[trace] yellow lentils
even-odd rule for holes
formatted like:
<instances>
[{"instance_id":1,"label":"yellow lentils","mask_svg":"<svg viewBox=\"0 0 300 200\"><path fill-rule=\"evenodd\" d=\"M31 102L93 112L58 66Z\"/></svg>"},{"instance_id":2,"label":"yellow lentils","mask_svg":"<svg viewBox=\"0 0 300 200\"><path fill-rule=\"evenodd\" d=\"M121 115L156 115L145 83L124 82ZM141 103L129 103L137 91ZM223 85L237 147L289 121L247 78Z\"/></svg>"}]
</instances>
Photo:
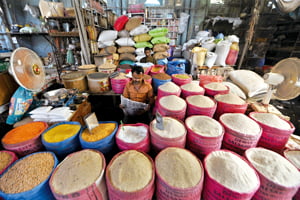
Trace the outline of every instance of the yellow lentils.
<instances>
[{"instance_id":1,"label":"yellow lentils","mask_svg":"<svg viewBox=\"0 0 300 200\"><path fill-rule=\"evenodd\" d=\"M116 124L114 123L103 123L101 124L100 124L96 127L91 130L91 132L87 129L84 130L82 134L82 139L88 142L94 142L102 139L106 137L112 133L116 127Z\"/></svg>"}]
</instances>

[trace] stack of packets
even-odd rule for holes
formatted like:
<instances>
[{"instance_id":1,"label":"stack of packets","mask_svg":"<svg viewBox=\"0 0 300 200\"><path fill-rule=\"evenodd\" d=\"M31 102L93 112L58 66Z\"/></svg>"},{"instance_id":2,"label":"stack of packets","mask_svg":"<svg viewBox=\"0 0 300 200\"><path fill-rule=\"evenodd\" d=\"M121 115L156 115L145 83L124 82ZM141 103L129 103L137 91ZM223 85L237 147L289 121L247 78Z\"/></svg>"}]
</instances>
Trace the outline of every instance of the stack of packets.
<instances>
[{"instance_id":1,"label":"stack of packets","mask_svg":"<svg viewBox=\"0 0 300 200\"><path fill-rule=\"evenodd\" d=\"M30 116L33 120L34 121L53 122L69 121L74 111L70 110L70 108L68 107L60 107L54 108L51 106L41 106L29 112Z\"/></svg>"}]
</instances>

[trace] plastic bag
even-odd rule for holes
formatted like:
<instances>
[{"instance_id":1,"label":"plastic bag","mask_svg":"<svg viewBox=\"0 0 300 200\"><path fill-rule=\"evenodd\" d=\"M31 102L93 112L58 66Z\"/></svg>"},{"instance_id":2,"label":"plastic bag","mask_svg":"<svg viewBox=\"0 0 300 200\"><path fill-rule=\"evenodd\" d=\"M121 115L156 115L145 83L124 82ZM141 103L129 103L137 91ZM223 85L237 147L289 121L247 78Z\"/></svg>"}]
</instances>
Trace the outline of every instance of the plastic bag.
<instances>
[{"instance_id":1,"label":"plastic bag","mask_svg":"<svg viewBox=\"0 0 300 200\"><path fill-rule=\"evenodd\" d=\"M215 62L215 65L226 66L226 63L225 62L230 49L231 42L227 41L221 41L217 44L215 52L217 54L217 58Z\"/></svg>"},{"instance_id":2,"label":"plastic bag","mask_svg":"<svg viewBox=\"0 0 300 200\"><path fill-rule=\"evenodd\" d=\"M180 18L179 22L178 33L181 34L187 29L188 20L190 15L187 14L182 12L181 14L180 12Z\"/></svg>"},{"instance_id":3,"label":"plastic bag","mask_svg":"<svg viewBox=\"0 0 300 200\"><path fill-rule=\"evenodd\" d=\"M137 42L145 42L150 41L152 37L149 35L145 33L143 34L141 34L134 37L134 41Z\"/></svg>"},{"instance_id":4,"label":"plastic bag","mask_svg":"<svg viewBox=\"0 0 300 200\"><path fill-rule=\"evenodd\" d=\"M151 42L153 44L165 44L170 42L170 39L166 37L156 37L152 39Z\"/></svg>"},{"instance_id":5,"label":"plastic bag","mask_svg":"<svg viewBox=\"0 0 300 200\"><path fill-rule=\"evenodd\" d=\"M168 62L168 65L166 73L169 75L176 74L184 74L185 72L185 65L186 61L184 60L175 60L177 61L172 61Z\"/></svg>"},{"instance_id":6,"label":"plastic bag","mask_svg":"<svg viewBox=\"0 0 300 200\"><path fill-rule=\"evenodd\" d=\"M146 33L150 30L149 29L146 25L141 25L137 27L130 31L130 35L133 36L134 36Z\"/></svg>"},{"instance_id":7,"label":"plastic bag","mask_svg":"<svg viewBox=\"0 0 300 200\"><path fill-rule=\"evenodd\" d=\"M36 6L31 6L27 4L26 4L24 8L24 11L28 11L32 16L36 18L40 17L40 11L38 7Z\"/></svg>"},{"instance_id":8,"label":"plastic bag","mask_svg":"<svg viewBox=\"0 0 300 200\"><path fill-rule=\"evenodd\" d=\"M52 2L41 0L39 2L39 8L42 16L47 18L48 17L64 17L64 4L61 2Z\"/></svg>"},{"instance_id":9,"label":"plastic bag","mask_svg":"<svg viewBox=\"0 0 300 200\"><path fill-rule=\"evenodd\" d=\"M131 39L133 38L128 37L126 38L120 38L115 41L119 46L134 46L135 44L135 42Z\"/></svg>"},{"instance_id":10,"label":"plastic bag","mask_svg":"<svg viewBox=\"0 0 300 200\"><path fill-rule=\"evenodd\" d=\"M157 28L153 29L149 31L149 35L153 37L160 37L164 36L168 33L168 29L166 28Z\"/></svg>"},{"instance_id":11,"label":"plastic bag","mask_svg":"<svg viewBox=\"0 0 300 200\"><path fill-rule=\"evenodd\" d=\"M7 124L13 124L21 120L24 114L29 108L32 103L33 99L33 92L26 89L20 86L15 92L12 97L10 101L9 114L6 121Z\"/></svg>"},{"instance_id":12,"label":"plastic bag","mask_svg":"<svg viewBox=\"0 0 300 200\"><path fill-rule=\"evenodd\" d=\"M151 48L154 46L149 42L137 42L134 46L137 48L142 48L147 47Z\"/></svg>"}]
</instances>

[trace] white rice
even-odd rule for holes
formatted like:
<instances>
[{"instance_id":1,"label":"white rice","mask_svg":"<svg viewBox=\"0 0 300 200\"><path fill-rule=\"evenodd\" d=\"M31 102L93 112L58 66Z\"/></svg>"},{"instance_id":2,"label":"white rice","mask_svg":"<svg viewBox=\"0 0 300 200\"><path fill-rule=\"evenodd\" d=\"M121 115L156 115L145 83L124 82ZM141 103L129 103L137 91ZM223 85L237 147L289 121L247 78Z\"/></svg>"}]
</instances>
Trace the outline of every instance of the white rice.
<instances>
[{"instance_id":1,"label":"white rice","mask_svg":"<svg viewBox=\"0 0 300 200\"><path fill-rule=\"evenodd\" d=\"M180 111L186 108L186 102L181 98L175 95L168 95L170 96L165 96L160 99L159 102L164 108L166 108L170 110L176 111Z\"/></svg>"},{"instance_id":2,"label":"white rice","mask_svg":"<svg viewBox=\"0 0 300 200\"><path fill-rule=\"evenodd\" d=\"M194 131L197 134L208 137L215 137L220 136L223 132L223 128L221 124L219 122L212 118L207 116L192 116L188 118L185 123L186 123L187 127Z\"/></svg>"},{"instance_id":3,"label":"white rice","mask_svg":"<svg viewBox=\"0 0 300 200\"><path fill-rule=\"evenodd\" d=\"M230 104L241 105L245 104L246 102L238 96L232 93L227 93L229 94L221 94L217 95L214 97L218 102L222 102Z\"/></svg>"},{"instance_id":4,"label":"white rice","mask_svg":"<svg viewBox=\"0 0 300 200\"><path fill-rule=\"evenodd\" d=\"M215 106L215 102L210 98L206 96L202 95L195 95L187 97L186 101L190 104L195 105L193 106L208 108Z\"/></svg>"},{"instance_id":5,"label":"white rice","mask_svg":"<svg viewBox=\"0 0 300 200\"><path fill-rule=\"evenodd\" d=\"M254 119L262 123L272 127L284 130L290 130L291 128L290 124L285 121L279 117L275 114L271 113L254 113L252 116Z\"/></svg>"}]
</instances>

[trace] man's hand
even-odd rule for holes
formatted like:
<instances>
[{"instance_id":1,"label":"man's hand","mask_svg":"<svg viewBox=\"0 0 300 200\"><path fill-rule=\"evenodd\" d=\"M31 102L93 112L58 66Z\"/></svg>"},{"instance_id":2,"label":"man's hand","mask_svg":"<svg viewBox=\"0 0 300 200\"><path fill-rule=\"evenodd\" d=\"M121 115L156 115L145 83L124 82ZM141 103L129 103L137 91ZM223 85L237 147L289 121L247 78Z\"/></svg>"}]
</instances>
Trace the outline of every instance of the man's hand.
<instances>
[{"instance_id":1,"label":"man's hand","mask_svg":"<svg viewBox=\"0 0 300 200\"><path fill-rule=\"evenodd\" d=\"M119 104L119 106L121 109L125 109L125 106L121 104Z\"/></svg>"},{"instance_id":2,"label":"man's hand","mask_svg":"<svg viewBox=\"0 0 300 200\"><path fill-rule=\"evenodd\" d=\"M149 111L151 107L149 103L144 109L145 111Z\"/></svg>"}]
</instances>

